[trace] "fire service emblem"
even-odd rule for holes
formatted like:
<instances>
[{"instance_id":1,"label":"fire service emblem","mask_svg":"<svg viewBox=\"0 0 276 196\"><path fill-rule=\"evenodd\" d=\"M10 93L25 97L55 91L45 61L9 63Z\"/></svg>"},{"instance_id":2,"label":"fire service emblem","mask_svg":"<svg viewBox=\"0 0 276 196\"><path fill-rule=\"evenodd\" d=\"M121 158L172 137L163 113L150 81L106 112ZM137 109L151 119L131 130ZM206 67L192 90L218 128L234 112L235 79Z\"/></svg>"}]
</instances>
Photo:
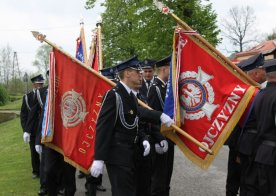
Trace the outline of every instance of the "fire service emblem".
<instances>
[{"instance_id":1,"label":"fire service emblem","mask_svg":"<svg viewBox=\"0 0 276 196\"><path fill-rule=\"evenodd\" d=\"M80 93L78 93L73 90L72 91L68 91L62 96L61 109L61 115L63 123L63 124L66 128L71 127L77 126L80 122L83 122L88 112L86 112L86 105L84 100Z\"/></svg>"},{"instance_id":2,"label":"fire service emblem","mask_svg":"<svg viewBox=\"0 0 276 196\"><path fill-rule=\"evenodd\" d=\"M184 123L184 119L197 120L206 116L209 121L212 115L215 110L219 105L213 104L215 95L212 87L208 81L214 78L206 73L198 66L198 73L191 71L182 72L179 79L179 89L180 103L181 119Z\"/></svg>"}]
</instances>

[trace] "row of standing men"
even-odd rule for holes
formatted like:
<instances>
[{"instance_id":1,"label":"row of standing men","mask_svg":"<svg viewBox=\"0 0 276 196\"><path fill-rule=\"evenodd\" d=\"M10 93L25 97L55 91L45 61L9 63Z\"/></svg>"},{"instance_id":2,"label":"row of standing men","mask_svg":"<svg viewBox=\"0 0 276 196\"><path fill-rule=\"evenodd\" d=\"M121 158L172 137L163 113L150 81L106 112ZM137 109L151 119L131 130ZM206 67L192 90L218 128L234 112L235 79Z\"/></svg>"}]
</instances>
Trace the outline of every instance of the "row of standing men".
<instances>
[{"instance_id":1,"label":"row of standing men","mask_svg":"<svg viewBox=\"0 0 276 196\"><path fill-rule=\"evenodd\" d=\"M103 163L105 163L110 181L113 196L148 196L162 196L169 195L170 185L170 180L172 175L174 152L174 144L160 133L160 123L170 126L173 122L171 118L162 113L166 91L166 85L169 75L169 68L170 56L158 61L146 60L142 62L138 61L137 56L123 62L112 68L102 70L102 74L108 77L116 75L117 86L105 94L96 129L95 160L91 167L91 175L87 175L86 181L87 195L96 195L96 186L101 183L101 176L103 168ZM35 176L40 176L40 188L39 195L57 195L60 189L65 189L65 195L74 195L76 190L75 177L75 168L63 161L62 155L51 149L41 145L41 133L43 109L47 94L47 86L42 88L42 84L43 77L40 75L31 79L36 89L24 96L21 111L21 122L24 133L23 138L25 142L29 142L31 151L33 174ZM137 104L137 98L149 104L155 111L144 109ZM157 76L153 77L155 64ZM39 162L39 157L38 153L40 153L41 160Z\"/></svg>"},{"instance_id":2,"label":"row of standing men","mask_svg":"<svg viewBox=\"0 0 276 196\"><path fill-rule=\"evenodd\" d=\"M226 196L233 196L239 195L244 196L271 196L276 195L276 122L276 60L269 60L265 61L263 54L257 54L246 60L240 62L238 65L251 79L260 84L260 92L255 97L251 107L243 123L242 122L237 125L226 143L229 147L228 170L226 185Z\"/></svg>"}]
</instances>

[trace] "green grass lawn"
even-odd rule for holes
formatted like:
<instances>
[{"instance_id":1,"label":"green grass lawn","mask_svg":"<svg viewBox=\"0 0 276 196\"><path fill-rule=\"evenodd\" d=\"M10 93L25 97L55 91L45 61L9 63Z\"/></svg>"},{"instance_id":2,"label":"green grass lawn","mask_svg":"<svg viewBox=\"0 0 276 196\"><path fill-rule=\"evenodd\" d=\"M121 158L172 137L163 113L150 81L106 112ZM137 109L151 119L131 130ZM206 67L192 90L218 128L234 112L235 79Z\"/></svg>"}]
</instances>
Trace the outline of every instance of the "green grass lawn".
<instances>
[{"instance_id":1,"label":"green grass lawn","mask_svg":"<svg viewBox=\"0 0 276 196\"><path fill-rule=\"evenodd\" d=\"M22 99L17 100L12 102L9 102L9 103L3 106L0 106L0 110L20 110L21 108L22 103Z\"/></svg>"},{"instance_id":2,"label":"green grass lawn","mask_svg":"<svg viewBox=\"0 0 276 196\"><path fill-rule=\"evenodd\" d=\"M22 138L23 133L20 125L19 118L0 124L0 196L28 196L37 195L39 188L39 179L32 179L30 155L29 145L24 143Z\"/></svg>"}]
</instances>

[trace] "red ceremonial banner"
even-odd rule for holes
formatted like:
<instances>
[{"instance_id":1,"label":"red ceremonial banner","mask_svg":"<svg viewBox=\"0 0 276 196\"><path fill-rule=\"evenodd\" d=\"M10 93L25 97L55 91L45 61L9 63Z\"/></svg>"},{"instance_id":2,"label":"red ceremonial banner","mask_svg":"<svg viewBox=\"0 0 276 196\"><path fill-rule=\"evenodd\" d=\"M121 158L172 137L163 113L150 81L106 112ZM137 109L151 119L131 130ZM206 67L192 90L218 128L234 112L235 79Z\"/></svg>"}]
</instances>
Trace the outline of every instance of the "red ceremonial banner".
<instances>
[{"instance_id":1,"label":"red ceremonial banner","mask_svg":"<svg viewBox=\"0 0 276 196\"><path fill-rule=\"evenodd\" d=\"M54 53L55 63L51 68L50 72L51 84L50 95L54 95L50 99L51 114L54 114L52 125L53 129L51 131L52 143L45 143L45 144L63 154L66 161L85 172L89 169L93 160L94 152L94 146L96 130L96 123L103 96L108 90L112 88L111 84L104 80L96 74L82 66L54 48L53 51Z\"/></svg>"},{"instance_id":2,"label":"red ceremonial banner","mask_svg":"<svg viewBox=\"0 0 276 196\"><path fill-rule=\"evenodd\" d=\"M169 132L167 136L175 142L189 159L202 168L207 169L241 117L256 90L256 87L250 86L247 81L238 74L234 69L230 67L196 39L192 35L196 32L184 32L183 30L177 29L175 33L174 53L171 72L173 95L175 97L165 101L165 105L174 98L174 116L176 121L182 129L213 151L215 155L210 155L202 149L192 142L178 133Z\"/></svg>"}]
</instances>

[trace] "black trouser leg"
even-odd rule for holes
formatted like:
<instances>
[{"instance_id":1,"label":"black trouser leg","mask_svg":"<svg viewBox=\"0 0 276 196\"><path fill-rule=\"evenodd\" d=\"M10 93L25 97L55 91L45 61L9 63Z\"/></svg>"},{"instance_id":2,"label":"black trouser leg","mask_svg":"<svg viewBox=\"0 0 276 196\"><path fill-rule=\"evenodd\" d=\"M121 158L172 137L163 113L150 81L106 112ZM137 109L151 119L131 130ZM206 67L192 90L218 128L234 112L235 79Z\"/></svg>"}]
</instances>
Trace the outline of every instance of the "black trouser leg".
<instances>
[{"instance_id":1,"label":"black trouser leg","mask_svg":"<svg viewBox=\"0 0 276 196\"><path fill-rule=\"evenodd\" d=\"M157 154L154 150L152 157L152 168L151 187L151 195L154 196L165 196L166 194L166 187L168 168L168 163L167 161L168 155L167 153L163 154Z\"/></svg>"},{"instance_id":2,"label":"black trouser leg","mask_svg":"<svg viewBox=\"0 0 276 196\"><path fill-rule=\"evenodd\" d=\"M166 196L169 196L170 188L170 184L173 171L174 155L174 143L168 139L168 143L169 145L167 159L168 167L166 185Z\"/></svg>"},{"instance_id":3,"label":"black trouser leg","mask_svg":"<svg viewBox=\"0 0 276 196\"><path fill-rule=\"evenodd\" d=\"M119 165L116 165L106 164L106 166L111 185L112 195L113 196L135 196L136 194L136 179L135 172L134 168L127 167Z\"/></svg>"},{"instance_id":4,"label":"black trouser leg","mask_svg":"<svg viewBox=\"0 0 276 196\"><path fill-rule=\"evenodd\" d=\"M58 191L58 187L60 183L60 179L58 175L61 172L63 172L63 159L62 155L61 155L55 151L49 148L46 148L44 149L45 153L45 169L46 181L46 185L48 189L48 195L51 196L56 196Z\"/></svg>"},{"instance_id":5,"label":"black trouser leg","mask_svg":"<svg viewBox=\"0 0 276 196\"><path fill-rule=\"evenodd\" d=\"M228 166L228 170L226 184L226 196L236 196L238 193L240 186L240 172L241 174L240 164L236 162L237 157L237 153L235 149L229 148Z\"/></svg>"},{"instance_id":6,"label":"black trouser leg","mask_svg":"<svg viewBox=\"0 0 276 196\"><path fill-rule=\"evenodd\" d=\"M46 189L44 190L48 189L46 187L46 181L45 166L45 148L43 144L42 146L42 151L40 159L40 189Z\"/></svg>"},{"instance_id":7,"label":"black trouser leg","mask_svg":"<svg viewBox=\"0 0 276 196\"><path fill-rule=\"evenodd\" d=\"M67 163L63 161L64 173L63 172L64 176L64 184L65 192L65 196L74 196L74 195L76 191L76 182L75 177L76 169L74 167Z\"/></svg>"},{"instance_id":8,"label":"black trouser leg","mask_svg":"<svg viewBox=\"0 0 276 196\"><path fill-rule=\"evenodd\" d=\"M98 185L100 185L102 181L102 175L101 175L97 178L94 177L90 175L87 175L86 178L86 185L85 185L87 188L87 196L96 196L97 186Z\"/></svg>"},{"instance_id":9,"label":"black trouser leg","mask_svg":"<svg viewBox=\"0 0 276 196\"><path fill-rule=\"evenodd\" d=\"M35 137L31 137L30 140L29 144L30 146L31 156L32 172L34 174L35 174L39 175L40 171L39 173L40 169L40 161L39 154L36 152L35 147Z\"/></svg>"}]
</instances>

